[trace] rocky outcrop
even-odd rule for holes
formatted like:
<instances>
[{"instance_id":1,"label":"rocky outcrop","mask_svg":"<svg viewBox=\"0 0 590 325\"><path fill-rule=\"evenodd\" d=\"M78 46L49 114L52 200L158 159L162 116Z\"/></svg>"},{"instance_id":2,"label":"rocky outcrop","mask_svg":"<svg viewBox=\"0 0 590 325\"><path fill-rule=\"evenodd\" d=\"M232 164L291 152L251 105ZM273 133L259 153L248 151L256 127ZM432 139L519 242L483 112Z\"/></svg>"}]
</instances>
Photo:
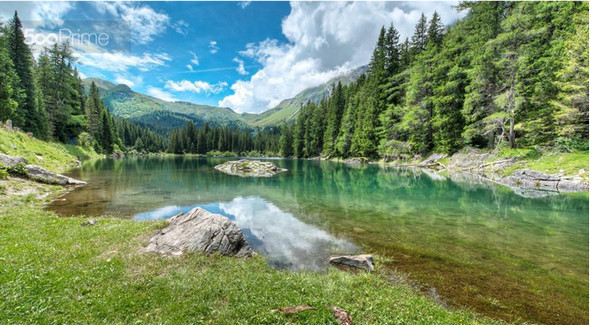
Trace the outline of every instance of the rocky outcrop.
<instances>
[{"instance_id":1,"label":"rocky outcrop","mask_svg":"<svg viewBox=\"0 0 590 325\"><path fill-rule=\"evenodd\" d=\"M441 166L445 167L437 161L439 160L447 157L447 155L446 154L438 153L433 153L426 159L418 164L418 167L440 166Z\"/></svg>"},{"instance_id":2,"label":"rocky outcrop","mask_svg":"<svg viewBox=\"0 0 590 325\"><path fill-rule=\"evenodd\" d=\"M186 213L177 215L170 219L170 224L150 239L150 243L145 250L149 252L156 252L165 255L180 255L184 253L191 253L196 252L208 254L218 253L222 255L242 257L248 257L253 255L252 251L245 238L240 228L233 222L227 218L218 214L213 214L201 208L197 207Z\"/></svg>"},{"instance_id":3,"label":"rocky outcrop","mask_svg":"<svg viewBox=\"0 0 590 325\"><path fill-rule=\"evenodd\" d=\"M82 185L86 184L86 182L78 180L59 174L54 173L50 171L36 165L28 164L30 165L23 166L26 172L27 178L41 183L66 186L64 185Z\"/></svg>"},{"instance_id":4,"label":"rocky outcrop","mask_svg":"<svg viewBox=\"0 0 590 325\"><path fill-rule=\"evenodd\" d=\"M0 154L0 166L3 166L9 169L9 172L15 173L19 176L23 177L42 183L56 185L84 185L86 182L78 180L59 174L53 172L36 165L31 164L27 164L27 160L25 158Z\"/></svg>"},{"instance_id":5,"label":"rocky outcrop","mask_svg":"<svg viewBox=\"0 0 590 325\"><path fill-rule=\"evenodd\" d=\"M329 258L329 263L339 265L343 265L351 267L364 269L370 271L374 271L373 259L372 255L363 254L361 255L343 255L333 256Z\"/></svg>"},{"instance_id":6,"label":"rocky outcrop","mask_svg":"<svg viewBox=\"0 0 590 325\"><path fill-rule=\"evenodd\" d=\"M287 169L280 168L271 162L264 162L260 161L252 160L241 159L236 161L229 161L214 167L216 170L232 175L240 176L245 177L270 177L275 175L279 173L287 171Z\"/></svg>"},{"instance_id":7,"label":"rocky outcrop","mask_svg":"<svg viewBox=\"0 0 590 325\"><path fill-rule=\"evenodd\" d=\"M20 164L22 165L26 165L28 161L24 158L15 156L11 156L0 153L0 166L4 166L9 168L13 168Z\"/></svg>"},{"instance_id":8,"label":"rocky outcrop","mask_svg":"<svg viewBox=\"0 0 590 325\"><path fill-rule=\"evenodd\" d=\"M355 158L350 158L343 161L344 164L349 165L358 165L367 164L368 162L369 161L365 158L359 157Z\"/></svg>"},{"instance_id":9,"label":"rocky outcrop","mask_svg":"<svg viewBox=\"0 0 590 325\"><path fill-rule=\"evenodd\" d=\"M512 187L529 188L548 191L571 192L588 191L588 184L583 183L583 177L565 177L560 175L548 174L531 170L522 169L516 171L507 177L501 179L498 181Z\"/></svg>"}]
</instances>

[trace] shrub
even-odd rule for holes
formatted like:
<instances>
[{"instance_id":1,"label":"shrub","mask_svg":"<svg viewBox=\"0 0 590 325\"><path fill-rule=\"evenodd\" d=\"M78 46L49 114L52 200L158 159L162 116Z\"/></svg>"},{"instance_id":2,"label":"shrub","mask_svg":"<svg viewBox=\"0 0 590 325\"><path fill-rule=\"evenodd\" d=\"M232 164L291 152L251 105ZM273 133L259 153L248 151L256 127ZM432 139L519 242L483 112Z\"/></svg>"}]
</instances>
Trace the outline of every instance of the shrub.
<instances>
[{"instance_id":1,"label":"shrub","mask_svg":"<svg viewBox=\"0 0 590 325\"><path fill-rule=\"evenodd\" d=\"M8 178L8 172L5 168L1 167L0 168L0 180L4 180Z\"/></svg>"},{"instance_id":2,"label":"shrub","mask_svg":"<svg viewBox=\"0 0 590 325\"><path fill-rule=\"evenodd\" d=\"M554 142L555 148L557 151L564 152L583 151L588 150L588 140L583 140L579 135L573 138L561 137L556 138Z\"/></svg>"}]
</instances>

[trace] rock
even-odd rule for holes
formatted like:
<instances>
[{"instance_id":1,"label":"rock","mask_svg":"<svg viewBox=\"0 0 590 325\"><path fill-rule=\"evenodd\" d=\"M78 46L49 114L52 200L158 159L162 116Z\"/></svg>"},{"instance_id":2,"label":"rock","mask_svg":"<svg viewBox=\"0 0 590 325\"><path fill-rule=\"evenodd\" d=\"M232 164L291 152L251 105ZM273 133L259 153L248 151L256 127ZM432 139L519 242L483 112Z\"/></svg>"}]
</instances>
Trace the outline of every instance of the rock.
<instances>
[{"instance_id":1,"label":"rock","mask_svg":"<svg viewBox=\"0 0 590 325\"><path fill-rule=\"evenodd\" d=\"M427 159L423 161L418 164L419 167L425 167L431 165L435 163L439 160L447 157L447 155L442 153L432 153Z\"/></svg>"},{"instance_id":2,"label":"rock","mask_svg":"<svg viewBox=\"0 0 590 325\"><path fill-rule=\"evenodd\" d=\"M331 307L334 317L337 323L341 325L351 325L352 323L352 318L349 313L341 308L335 306Z\"/></svg>"},{"instance_id":3,"label":"rock","mask_svg":"<svg viewBox=\"0 0 590 325\"><path fill-rule=\"evenodd\" d=\"M359 165L368 163L368 161L366 158L360 157L358 158L350 158L343 161L345 163L343 164L352 165Z\"/></svg>"},{"instance_id":4,"label":"rock","mask_svg":"<svg viewBox=\"0 0 590 325\"><path fill-rule=\"evenodd\" d=\"M92 226L96 225L97 221L96 219L91 219L81 224L81 226Z\"/></svg>"},{"instance_id":5,"label":"rock","mask_svg":"<svg viewBox=\"0 0 590 325\"><path fill-rule=\"evenodd\" d=\"M24 175L18 175L41 183L63 185L84 185L86 182L78 180L62 175L50 171L36 165L27 164L27 160L21 157L2 154L0 154L0 165L13 168L17 167L19 165L23 166Z\"/></svg>"},{"instance_id":6,"label":"rock","mask_svg":"<svg viewBox=\"0 0 590 325\"><path fill-rule=\"evenodd\" d=\"M550 174L529 170L518 170L509 176L501 179L499 182L507 185L513 188L520 188L533 189L545 191L564 192L575 192L588 191L589 188L587 183L584 183L584 179L580 177L565 177L560 175Z\"/></svg>"},{"instance_id":7,"label":"rock","mask_svg":"<svg viewBox=\"0 0 590 325\"><path fill-rule=\"evenodd\" d=\"M28 161L24 158L15 156L11 156L0 153L0 165L2 165L6 167L14 167L18 165L19 164L26 165Z\"/></svg>"},{"instance_id":8,"label":"rock","mask_svg":"<svg viewBox=\"0 0 590 325\"><path fill-rule=\"evenodd\" d=\"M284 307L277 309L271 311L274 312L282 312L288 314L294 314L303 311L311 310L315 310L317 308L307 305L300 305L296 306L290 306Z\"/></svg>"},{"instance_id":9,"label":"rock","mask_svg":"<svg viewBox=\"0 0 590 325\"><path fill-rule=\"evenodd\" d=\"M345 255L333 256L329 258L329 263L333 264L344 265L357 268L361 268L370 271L374 270L373 260L372 255L364 254L362 255Z\"/></svg>"},{"instance_id":10,"label":"rock","mask_svg":"<svg viewBox=\"0 0 590 325\"><path fill-rule=\"evenodd\" d=\"M150 239L150 244L146 247L146 251L156 252L166 255L180 255L186 252L200 252L208 254L218 253L224 255L242 257L248 257L253 255L252 251L239 227L232 221L225 217L218 214L213 214L199 207L193 209L186 214L179 214L170 219L170 224Z\"/></svg>"},{"instance_id":11,"label":"rock","mask_svg":"<svg viewBox=\"0 0 590 325\"><path fill-rule=\"evenodd\" d=\"M578 173L579 174L585 174L586 173L585 168L584 170L583 168L579 170Z\"/></svg>"},{"instance_id":12,"label":"rock","mask_svg":"<svg viewBox=\"0 0 590 325\"><path fill-rule=\"evenodd\" d=\"M561 192L587 192L589 189L589 185L585 183L578 179L573 179L575 180L561 180L558 184L557 189Z\"/></svg>"},{"instance_id":13,"label":"rock","mask_svg":"<svg viewBox=\"0 0 590 325\"><path fill-rule=\"evenodd\" d=\"M59 174L50 171L36 165L29 164L25 166L26 173L28 178L35 181L48 184L67 185L85 185L86 182L78 180Z\"/></svg>"},{"instance_id":14,"label":"rock","mask_svg":"<svg viewBox=\"0 0 590 325\"><path fill-rule=\"evenodd\" d=\"M114 152L108 156L112 159L121 159L125 157L125 154L122 152Z\"/></svg>"},{"instance_id":15,"label":"rock","mask_svg":"<svg viewBox=\"0 0 590 325\"><path fill-rule=\"evenodd\" d=\"M265 162L253 160L242 159L237 161L229 161L214 167L216 170L232 175L240 176L245 177L270 177L275 175L279 173L287 171L287 169L280 168L271 162Z\"/></svg>"}]
</instances>

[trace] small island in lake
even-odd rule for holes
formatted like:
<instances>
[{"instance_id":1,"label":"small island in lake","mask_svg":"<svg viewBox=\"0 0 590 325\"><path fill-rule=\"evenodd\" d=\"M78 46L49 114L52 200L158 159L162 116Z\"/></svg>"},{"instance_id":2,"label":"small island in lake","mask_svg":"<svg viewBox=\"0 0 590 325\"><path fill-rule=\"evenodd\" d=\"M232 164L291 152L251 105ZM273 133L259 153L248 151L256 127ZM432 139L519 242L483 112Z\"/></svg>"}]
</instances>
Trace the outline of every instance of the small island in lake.
<instances>
[{"instance_id":1,"label":"small island in lake","mask_svg":"<svg viewBox=\"0 0 590 325\"><path fill-rule=\"evenodd\" d=\"M241 159L236 161L229 161L214 167L216 170L232 175L240 176L245 177L271 177L279 173L287 171L287 169L281 168L270 162L265 162L254 160Z\"/></svg>"}]
</instances>

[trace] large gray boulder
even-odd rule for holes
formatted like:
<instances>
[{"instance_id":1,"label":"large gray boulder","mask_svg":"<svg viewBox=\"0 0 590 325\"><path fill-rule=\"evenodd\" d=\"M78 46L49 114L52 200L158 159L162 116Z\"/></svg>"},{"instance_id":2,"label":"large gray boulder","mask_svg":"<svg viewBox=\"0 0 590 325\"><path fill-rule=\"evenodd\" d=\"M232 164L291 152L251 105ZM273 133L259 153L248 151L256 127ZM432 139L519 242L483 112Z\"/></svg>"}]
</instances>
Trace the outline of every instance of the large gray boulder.
<instances>
[{"instance_id":1,"label":"large gray boulder","mask_svg":"<svg viewBox=\"0 0 590 325\"><path fill-rule=\"evenodd\" d=\"M201 208L197 207L187 213L178 215L170 219L170 224L150 239L150 243L145 250L149 252L155 252L166 255L179 255L186 253L198 252L208 254L218 253L222 255L242 257L248 257L253 255L252 251L245 238L240 228L232 221L225 217L218 214L213 214Z\"/></svg>"},{"instance_id":2,"label":"large gray boulder","mask_svg":"<svg viewBox=\"0 0 590 325\"><path fill-rule=\"evenodd\" d=\"M275 175L279 173L287 171L287 169L280 168L271 162L265 162L254 160L241 159L236 161L229 161L214 167L216 170L232 175L240 176L245 177L270 177Z\"/></svg>"},{"instance_id":3,"label":"large gray boulder","mask_svg":"<svg viewBox=\"0 0 590 325\"><path fill-rule=\"evenodd\" d=\"M334 264L364 269L370 271L374 271L373 259L372 255L363 254L361 255L343 255L333 256L329 258L329 263Z\"/></svg>"},{"instance_id":4,"label":"large gray boulder","mask_svg":"<svg viewBox=\"0 0 590 325\"><path fill-rule=\"evenodd\" d=\"M523 188L527 188L548 191L571 192L588 191L588 184L584 182L583 178L579 177L565 177L560 175L548 174L537 171L522 169L516 171L509 176L502 179L502 182L512 187Z\"/></svg>"},{"instance_id":5,"label":"large gray boulder","mask_svg":"<svg viewBox=\"0 0 590 325\"><path fill-rule=\"evenodd\" d=\"M36 165L29 164L24 167L26 171L28 178L35 181L42 183L60 185L82 185L86 184L86 182L78 180L59 174L50 171Z\"/></svg>"},{"instance_id":6,"label":"large gray boulder","mask_svg":"<svg viewBox=\"0 0 590 325\"><path fill-rule=\"evenodd\" d=\"M15 168L20 165L22 166L24 174L19 176L27 178L41 183L57 185L84 185L86 182L78 180L59 174L53 172L36 165L28 164L26 159L21 157L2 154L0 152L0 165L9 168Z\"/></svg>"},{"instance_id":7,"label":"large gray boulder","mask_svg":"<svg viewBox=\"0 0 590 325\"><path fill-rule=\"evenodd\" d=\"M10 167L15 167L19 164L26 165L28 161L24 158L15 156L12 156L0 153L0 164L1 166Z\"/></svg>"}]
</instances>

